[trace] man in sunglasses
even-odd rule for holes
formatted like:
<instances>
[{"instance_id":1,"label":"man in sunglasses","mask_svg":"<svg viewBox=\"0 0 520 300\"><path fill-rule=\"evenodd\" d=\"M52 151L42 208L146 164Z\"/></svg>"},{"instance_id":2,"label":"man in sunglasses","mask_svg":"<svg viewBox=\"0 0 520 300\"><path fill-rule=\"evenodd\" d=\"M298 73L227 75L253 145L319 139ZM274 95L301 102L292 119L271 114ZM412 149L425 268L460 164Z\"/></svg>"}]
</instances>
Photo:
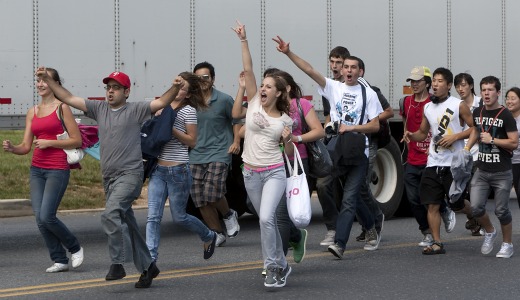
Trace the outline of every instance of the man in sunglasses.
<instances>
[{"instance_id":1,"label":"man in sunglasses","mask_svg":"<svg viewBox=\"0 0 520 300\"><path fill-rule=\"evenodd\" d=\"M201 87L208 103L208 109L197 112L197 122L198 132L196 146L190 152L190 164L193 180L190 194L195 205L200 211L205 222L211 230L217 232L216 246L218 247L224 244L226 240L226 235L232 238L238 234L240 229L237 212L229 208L226 196L226 181L229 169L231 165L232 154L240 154L240 138L238 133L241 125L234 121L232 117L232 108L235 100L229 95L217 90L213 85L215 80L215 71L213 65L207 62L201 62L195 66L193 72L201 78ZM225 234L220 223L219 212L223 217L226 230Z\"/></svg>"},{"instance_id":2,"label":"man in sunglasses","mask_svg":"<svg viewBox=\"0 0 520 300\"><path fill-rule=\"evenodd\" d=\"M141 125L153 113L171 104L184 84L184 80L179 76L175 78L172 85L160 98L147 102L127 102L130 92L131 82L128 76L121 72L114 72L102 80L106 90L106 101L90 100L75 96L52 79L44 67L39 67L35 74L46 83L58 99L72 107L83 111L85 115L97 121L99 128L101 166L106 200L106 207L101 216L102 227L108 238L109 254L112 263L105 280L115 280L124 278L126 274L123 263L133 261L136 268L142 274L134 287L139 288L147 288L151 286L152 281L160 272L151 257L144 238L140 233L132 208L132 203L140 195L144 176L140 143L141 139L140 134Z\"/></svg>"}]
</instances>

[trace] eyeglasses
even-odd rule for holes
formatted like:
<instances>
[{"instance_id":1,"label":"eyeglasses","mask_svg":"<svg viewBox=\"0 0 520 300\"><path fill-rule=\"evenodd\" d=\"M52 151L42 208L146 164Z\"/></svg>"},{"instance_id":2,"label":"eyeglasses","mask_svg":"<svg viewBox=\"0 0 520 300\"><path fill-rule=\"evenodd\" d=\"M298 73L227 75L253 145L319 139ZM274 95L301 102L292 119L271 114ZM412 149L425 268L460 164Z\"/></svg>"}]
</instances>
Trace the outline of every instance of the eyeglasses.
<instances>
[{"instance_id":1,"label":"eyeglasses","mask_svg":"<svg viewBox=\"0 0 520 300\"><path fill-rule=\"evenodd\" d=\"M206 80L210 80L210 75L204 74L206 75L199 75L199 78Z\"/></svg>"},{"instance_id":2,"label":"eyeglasses","mask_svg":"<svg viewBox=\"0 0 520 300\"><path fill-rule=\"evenodd\" d=\"M110 91L111 89L115 91L117 91L124 88L123 86L119 85L106 85L104 88L105 90Z\"/></svg>"}]
</instances>

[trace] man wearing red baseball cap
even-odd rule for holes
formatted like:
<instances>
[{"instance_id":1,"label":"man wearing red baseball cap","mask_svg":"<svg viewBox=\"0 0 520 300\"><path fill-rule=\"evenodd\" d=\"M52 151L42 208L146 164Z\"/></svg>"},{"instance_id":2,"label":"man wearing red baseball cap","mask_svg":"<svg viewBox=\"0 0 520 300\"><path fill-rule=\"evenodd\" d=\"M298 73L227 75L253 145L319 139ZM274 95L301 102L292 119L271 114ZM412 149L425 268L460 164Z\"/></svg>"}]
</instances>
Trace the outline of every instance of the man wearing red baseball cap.
<instances>
[{"instance_id":1,"label":"man wearing red baseball cap","mask_svg":"<svg viewBox=\"0 0 520 300\"><path fill-rule=\"evenodd\" d=\"M184 84L184 80L179 75L174 79L172 85L160 98L147 102L127 102L130 92L131 82L128 76L121 72L114 72L102 80L106 90L106 101L90 100L75 96L52 79L44 67L40 67L36 71L37 76L46 82L57 98L70 106L83 111L85 115L97 121L99 127L100 153L103 182L106 198L106 206L101 218L103 228L108 238L109 253L112 263L105 280L115 280L124 278L126 274L122 263L133 261L136 268L142 274L134 287L139 288L147 288L151 286L152 281L160 272L151 257L144 238L140 233L132 208L132 202L140 195L143 182L143 171L141 147L135 145L140 145L140 132L141 124L149 118L151 114L171 104Z\"/></svg>"}]
</instances>

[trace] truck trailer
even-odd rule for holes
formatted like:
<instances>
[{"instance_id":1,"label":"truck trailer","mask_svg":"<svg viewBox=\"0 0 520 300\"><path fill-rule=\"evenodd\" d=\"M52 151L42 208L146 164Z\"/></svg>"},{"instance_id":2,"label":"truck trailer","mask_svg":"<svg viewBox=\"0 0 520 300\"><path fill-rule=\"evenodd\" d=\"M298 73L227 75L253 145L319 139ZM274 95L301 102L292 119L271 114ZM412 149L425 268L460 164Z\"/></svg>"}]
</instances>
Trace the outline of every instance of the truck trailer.
<instances>
[{"instance_id":1,"label":"truck trailer","mask_svg":"<svg viewBox=\"0 0 520 300\"><path fill-rule=\"evenodd\" d=\"M275 49L276 44L270 39L278 35L290 42L293 51L308 61L325 75L329 77L328 53L335 46L346 46L352 54L362 58L366 65L365 79L382 90L396 112L390 123L393 139L386 147L378 150L371 187L387 218L395 214L403 199L403 166L406 162L402 142L403 125L399 113L399 100L408 92L406 80L413 66L428 66L432 71L438 67L447 67L455 74L468 71L479 83L481 77L494 75L501 79L504 90L520 84L520 56L514 54L520 45L520 19L514 14L520 10L520 1L508 0L493 1L485 0L369 0L365 1L343 0L157 0L148 1L129 0L0 0L0 128L23 128L25 115L28 109L38 103L34 74L36 67L42 65L56 68L64 79L64 86L76 95L100 101L105 99L101 78L114 71L122 71L130 75L132 86L129 101L151 100L168 88L177 73L192 70L196 62L207 61L216 66L215 88L234 96L241 67L240 44L231 28L237 19L246 25L255 71L260 75L266 68L276 67L292 74L320 115L323 108L316 84ZM241 194L229 197L230 205L240 212L244 211L245 195Z\"/></svg>"}]
</instances>

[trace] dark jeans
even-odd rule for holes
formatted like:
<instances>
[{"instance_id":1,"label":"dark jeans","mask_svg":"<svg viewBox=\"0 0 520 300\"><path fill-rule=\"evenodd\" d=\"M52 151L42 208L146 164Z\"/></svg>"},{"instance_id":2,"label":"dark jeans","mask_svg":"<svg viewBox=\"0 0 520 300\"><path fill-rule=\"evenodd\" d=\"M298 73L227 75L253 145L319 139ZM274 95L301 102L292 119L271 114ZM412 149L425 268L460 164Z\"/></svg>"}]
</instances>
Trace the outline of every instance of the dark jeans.
<instances>
[{"instance_id":1,"label":"dark jeans","mask_svg":"<svg viewBox=\"0 0 520 300\"><path fill-rule=\"evenodd\" d=\"M43 237L49 252L51 260L57 263L68 264L68 260L64 246L69 252L74 253L80 250L80 245L78 240L60 220L56 216L57 210L68 185L70 174L70 170L57 170L37 168L32 166L30 169L30 191L32 208L35 215L37 225Z\"/></svg>"},{"instance_id":2,"label":"dark jeans","mask_svg":"<svg viewBox=\"0 0 520 300\"><path fill-rule=\"evenodd\" d=\"M377 153L377 139L371 139L369 146L369 161L367 173L366 180L363 184L360 191L362 199L374 217L375 226L378 231L380 231L382 226L383 214L379 206L378 202L373 195L370 188L370 184L373 171L373 167ZM358 215L358 220L360 220L360 223L365 230L371 228L367 228L361 221L361 219Z\"/></svg>"},{"instance_id":3,"label":"dark jeans","mask_svg":"<svg viewBox=\"0 0 520 300\"><path fill-rule=\"evenodd\" d=\"M323 214L323 219L326 226L327 230L336 230L337 217L339 212L340 200L342 196L342 190L338 178L335 178L330 175L325 177L317 179L316 184L316 188L319 201L322 208Z\"/></svg>"},{"instance_id":4,"label":"dark jeans","mask_svg":"<svg viewBox=\"0 0 520 300\"><path fill-rule=\"evenodd\" d=\"M335 241L343 248L346 246L356 214L361 218L361 222L368 228L374 228L374 218L365 204L362 200L360 194L361 186L366 179L366 175L368 164L368 158L363 155L360 159L360 164L350 166L344 178L346 178L343 184L343 195L341 207L337 220Z\"/></svg>"},{"instance_id":5,"label":"dark jeans","mask_svg":"<svg viewBox=\"0 0 520 300\"><path fill-rule=\"evenodd\" d=\"M421 204L420 199L420 183L423 172L426 166L425 165L419 166L411 165L406 163L405 170L404 183L407 197L411 208L412 213L417 222L419 226L419 230L423 233L430 233L427 217L427 209L425 205Z\"/></svg>"}]
</instances>

